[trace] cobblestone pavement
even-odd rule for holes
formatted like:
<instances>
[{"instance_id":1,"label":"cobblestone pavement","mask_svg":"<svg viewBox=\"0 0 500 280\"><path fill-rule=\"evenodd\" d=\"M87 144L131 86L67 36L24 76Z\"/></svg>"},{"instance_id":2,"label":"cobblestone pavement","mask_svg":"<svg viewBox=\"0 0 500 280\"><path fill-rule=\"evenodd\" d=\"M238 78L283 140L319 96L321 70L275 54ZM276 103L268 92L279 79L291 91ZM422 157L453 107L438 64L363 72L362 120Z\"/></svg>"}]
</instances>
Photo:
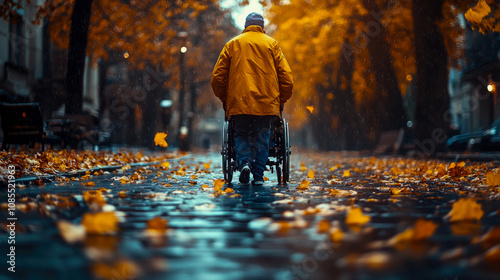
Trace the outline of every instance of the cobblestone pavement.
<instances>
[{"instance_id":1,"label":"cobblestone pavement","mask_svg":"<svg viewBox=\"0 0 500 280\"><path fill-rule=\"evenodd\" d=\"M2 256L0 279L281 279L500 279L497 258L488 258L488 252L499 255L499 237L493 238L493 244L473 241L500 223L498 194L481 192L481 187L473 187L465 181L460 183L432 181L397 180L385 171L356 172L362 165L356 166L357 158L338 154L293 154L291 180L288 185L277 185L275 174L265 173L269 180L261 187L237 185L237 177L230 186L235 192L214 196L213 180L222 177L219 153L192 154L170 161L167 170L158 165L122 169L121 173L107 173L64 183L56 181L42 186L28 186L17 189L15 273L9 272L5 257L9 250L6 206L0 212L2 226L0 249ZM119 232L114 235L88 235L83 241L68 243L62 239L56 223L62 219L79 225L83 214L90 211L82 195L83 191L94 190L105 187L106 206L120 217ZM474 197L481 206L484 213L479 222L451 223L444 218L456 200L468 196ZM416 242L391 242L391 238L411 227L420 219L433 222L438 227L430 238ZM147 222L157 216L169 221L166 234L152 235L145 231ZM357 226L346 223L347 212L354 206L358 206L371 221ZM334 230L320 230L323 219L328 221L327 226L341 231L341 237L335 238ZM121 183L119 177L132 178L133 174L142 175L136 181ZM364 159L365 164L380 164L384 158ZM391 185L408 190L397 194L391 193ZM1 191L0 200L7 201L6 193ZM88 181L95 182L95 186L81 185ZM306 179L310 185L301 189Z\"/></svg>"}]
</instances>

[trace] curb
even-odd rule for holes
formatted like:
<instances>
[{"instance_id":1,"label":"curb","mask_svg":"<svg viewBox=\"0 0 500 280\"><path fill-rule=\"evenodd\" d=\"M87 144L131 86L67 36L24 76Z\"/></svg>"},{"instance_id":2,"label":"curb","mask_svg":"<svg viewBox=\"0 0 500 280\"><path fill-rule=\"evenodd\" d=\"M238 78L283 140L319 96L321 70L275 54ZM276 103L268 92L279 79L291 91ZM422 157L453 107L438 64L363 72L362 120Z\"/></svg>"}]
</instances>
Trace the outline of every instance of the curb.
<instances>
[{"instance_id":1,"label":"curb","mask_svg":"<svg viewBox=\"0 0 500 280\"><path fill-rule=\"evenodd\" d=\"M96 171L106 171L111 172L121 168L125 165L116 165L111 166L103 166L90 169L80 170L72 172L58 174L56 175L52 174L36 176L32 175L22 177L14 180L16 184L29 185L34 185L36 180L41 180L45 183L49 183L54 181L58 177L80 177L84 175L88 172L92 173ZM163 161L155 161L153 162L139 162L127 164L126 165L130 165L132 167L136 167L147 166L152 165L159 164ZM0 189L8 187L8 183L3 177L0 181ZM183 158L185 156L179 156L181 157L170 159L171 160L175 160Z\"/></svg>"}]
</instances>

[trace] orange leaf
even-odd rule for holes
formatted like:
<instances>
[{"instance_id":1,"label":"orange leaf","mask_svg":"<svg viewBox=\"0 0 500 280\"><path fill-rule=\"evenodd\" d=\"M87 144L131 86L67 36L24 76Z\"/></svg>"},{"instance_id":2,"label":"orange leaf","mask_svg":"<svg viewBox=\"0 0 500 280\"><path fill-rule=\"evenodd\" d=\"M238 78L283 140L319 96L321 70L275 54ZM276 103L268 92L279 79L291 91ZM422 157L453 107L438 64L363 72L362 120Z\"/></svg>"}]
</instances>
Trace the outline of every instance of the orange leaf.
<instances>
[{"instance_id":1,"label":"orange leaf","mask_svg":"<svg viewBox=\"0 0 500 280\"><path fill-rule=\"evenodd\" d=\"M342 241L343 237L343 233L341 229L339 228L332 228L330 231L330 240L335 243Z\"/></svg>"},{"instance_id":2,"label":"orange leaf","mask_svg":"<svg viewBox=\"0 0 500 280\"><path fill-rule=\"evenodd\" d=\"M416 241L430 238L434 233L438 226L436 223L422 219L418 219L415 224L414 227L414 232L411 239Z\"/></svg>"},{"instance_id":3,"label":"orange leaf","mask_svg":"<svg viewBox=\"0 0 500 280\"><path fill-rule=\"evenodd\" d=\"M306 106L306 109L310 111L311 115L314 111L314 106Z\"/></svg>"},{"instance_id":4,"label":"orange leaf","mask_svg":"<svg viewBox=\"0 0 500 280\"><path fill-rule=\"evenodd\" d=\"M119 230L117 226L118 220L114 212L99 212L97 213L85 213L82 220L82 225L86 227L86 232L90 234L105 234L114 233Z\"/></svg>"},{"instance_id":5,"label":"orange leaf","mask_svg":"<svg viewBox=\"0 0 500 280\"><path fill-rule=\"evenodd\" d=\"M347 177L351 176L350 171L351 170L345 170L343 173L343 177Z\"/></svg>"},{"instance_id":6,"label":"orange leaf","mask_svg":"<svg viewBox=\"0 0 500 280\"><path fill-rule=\"evenodd\" d=\"M487 172L486 177L486 182L488 186L500 186L500 168L497 168Z\"/></svg>"},{"instance_id":7,"label":"orange leaf","mask_svg":"<svg viewBox=\"0 0 500 280\"><path fill-rule=\"evenodd\" d=\"M113 264L109 265L105 263L97 262L92 267L92 272L97 278L109 280L113 279L135 279L139 274L139 267L134 263L128 260L123 259L117 261Z\"/></svg>"},{"instance_id":8,"label":"orange leaf","mask_svg":"<svg viewBox=\"0 0 500 280\"><path fill-rule=\"evenodd\" d=\"M445 217L450 219L451 222L471 220L480 220L483 215L481 204L478 204L474 199L470 198L463 198L452 204L452 209Z\"/></svg>"},{"instance_id":9,"label":"orange leaf","mask_svg":"<svg viewBox=\"0 0 500 280\"><path fill-rule=\"evenodd\" d=\"M57 226L62 237L67 243L72 243L84 240L85 238L85 227L81 225L76 225L70 222L64 221L65 220L61 220L57 222Z\"/></svg>"},{"instance_id":10,"label":"orange leaf","mask_svg":"<svg viewBox=\"0 0 500 280\"><path fill-rule=\"evenodd\" d=\"M314 171L311 169L308 173L307 178L311 178L311 179L315 177L314 175Z\"/></svg>"},{"instance_id":11,"label":"orange leaf","mask_svg":"<svg viewBox=\"0 0 500 280\"><path fill-rule=\"evenodd\" d=\"M327 222L329 221L323 219L323 220L320 221L317 226L317 232L320 233L324 233L328 232L328 231L330 227L330 222Z\"/></svg>"},{"instance_id":12,"label":"orange leaf","mask_svg":"<svg viewBox=\"0 0 500 280\"><path fill-rule=\"evenodd\" d=\"M362 225L370 221L370 217L366 215L363 214L361 208L357 207L352 209L348 212L346 219L346 224L355 225Z\"/></svg>"},{"instance_id":13,"label":"orange leaf","mask_svg":"<svg viewBox=\"0 0 500 280\"><path fill-rule=\"evenodd\" d=\"M297 188L298 189L303 190L308 188L310 184L310 182L306 180L302 180L300 184Z\"/></svg>"},{"instance_id":14,"label":"orange leaf","mask_svg":"<svg viewBox=\"0 0 500 280\"><path fill-rule=\"evenodd\" d=\"M167 135L168 134L161 132L157 132L154 138L154 142L156 146L167 147L169 146L165 140L165 139Z\"/></svg>"},{"instance_id":15,"label":"orange leaf","mask_svg":"<svg viewBox=\"0 0 500 280\"><path fill-rule=\"evenodd\" d=\"M168 228L168 220L163 219L159 217L155 217L151 220L147 221L147 230L155 231L156 232L161 233L165 233Z\"/></svg>"},{"instance_id":16,"label":"orange leaf","mask_svg":"<svg viewBox=\"0 0 500 280\"><path fill-rule=\"evenodd\" d=\"M221 191L222 187L224 186L225 182L223 179L215 179L214 181L213 179L214 188L214 192L218 192Z\"/></svg>"}]
</instances>

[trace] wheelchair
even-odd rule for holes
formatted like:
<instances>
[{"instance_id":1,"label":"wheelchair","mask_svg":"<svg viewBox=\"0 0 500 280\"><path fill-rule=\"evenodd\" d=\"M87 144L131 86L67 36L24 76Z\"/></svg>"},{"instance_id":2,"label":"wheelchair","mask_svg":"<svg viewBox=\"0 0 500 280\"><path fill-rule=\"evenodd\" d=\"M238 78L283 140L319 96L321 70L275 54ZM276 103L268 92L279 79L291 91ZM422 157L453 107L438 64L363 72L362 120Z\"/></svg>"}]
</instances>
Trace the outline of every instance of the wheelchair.
<instances>
[{"instance_id":1,"label":"wheelchair","mask_svg":"<svg viewBox=\"0 0 500 280\"><path fill-rule=\"evenodd\" d=\"M272 173L276 172L278 184L285 184L289 182L290 174L290 157L291 153L289 139L289 131L288 124L282 116L275 116L277 117L271 121L271 131L268 160L266 164ZM226 183L231 183L233 177L233 173L236 169L236 153L234 149L235 144L234 137L234 123L230 116L228 117L224 124L222 132L222 146L221 150L222 160L222 169Z\"/></svg>"}]
</instances>

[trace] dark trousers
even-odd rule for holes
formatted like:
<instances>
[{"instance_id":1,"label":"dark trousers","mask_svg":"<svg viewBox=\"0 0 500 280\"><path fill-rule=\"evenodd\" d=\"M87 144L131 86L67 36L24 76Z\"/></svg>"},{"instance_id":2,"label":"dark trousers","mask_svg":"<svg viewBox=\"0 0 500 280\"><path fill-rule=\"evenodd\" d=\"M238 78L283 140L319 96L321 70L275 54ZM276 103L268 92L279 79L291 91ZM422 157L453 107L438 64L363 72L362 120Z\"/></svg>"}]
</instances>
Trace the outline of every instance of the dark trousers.
<instances>
[{"instance_id":1,"label":"dark trousers","mask_svg":"<svg viewBox=\"0 0 500 280\"><path fill-rule=\"evenodd\" d=\"M272 120L274 116L237 115L232 117L234 122L234 130L236 158L236 162L239 170L245 164L250 165L254 180L263 180L264 173L269 154L269 145L271 120Z\"/></svg>"}]
</instances>

